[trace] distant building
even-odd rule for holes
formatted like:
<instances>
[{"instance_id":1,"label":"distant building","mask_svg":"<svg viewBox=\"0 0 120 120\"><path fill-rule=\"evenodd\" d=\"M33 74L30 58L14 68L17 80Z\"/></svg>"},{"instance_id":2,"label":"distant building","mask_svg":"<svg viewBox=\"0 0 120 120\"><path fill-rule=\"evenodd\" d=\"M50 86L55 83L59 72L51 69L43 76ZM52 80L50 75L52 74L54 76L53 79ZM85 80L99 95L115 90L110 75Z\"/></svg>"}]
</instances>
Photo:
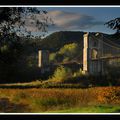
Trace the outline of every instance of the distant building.
<instances>
[{"instance_id":1,"label":"distant building","mask_svg":"<svg viewBox=\"0 0 120 120\"><path fill-rule=\"evenodd\" d=\"M45 67L49 65L49 51L47 50L39 50L38 53L38 67Z\"/></svg>"}]
</instances>

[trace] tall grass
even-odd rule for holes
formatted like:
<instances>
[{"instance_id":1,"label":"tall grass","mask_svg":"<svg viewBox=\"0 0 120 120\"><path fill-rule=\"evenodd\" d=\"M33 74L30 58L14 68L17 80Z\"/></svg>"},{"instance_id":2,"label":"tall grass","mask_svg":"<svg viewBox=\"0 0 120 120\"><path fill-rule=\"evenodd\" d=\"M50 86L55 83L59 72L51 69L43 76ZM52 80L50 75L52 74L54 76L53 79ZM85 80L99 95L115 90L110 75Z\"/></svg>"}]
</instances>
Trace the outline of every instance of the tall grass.
<instances>
[{"instance_id":1,"label":"tall grass","mask_svg":"<svg viewBox=\"0 0 120 120\"><path fill-rule=\"evenodd\" d=\"M56 89L54 88L50 89L46 89L38 88L40 89L35 88L31 89L0 89L0 112L45 112L57 110L61 110L75 108L88 107L86 106L102 105L106 104L111 105L120 105L120 87L95 87L97 88L79 89ZM4 106L3 104L4 102Z\"/></svg>"}]
</instances>

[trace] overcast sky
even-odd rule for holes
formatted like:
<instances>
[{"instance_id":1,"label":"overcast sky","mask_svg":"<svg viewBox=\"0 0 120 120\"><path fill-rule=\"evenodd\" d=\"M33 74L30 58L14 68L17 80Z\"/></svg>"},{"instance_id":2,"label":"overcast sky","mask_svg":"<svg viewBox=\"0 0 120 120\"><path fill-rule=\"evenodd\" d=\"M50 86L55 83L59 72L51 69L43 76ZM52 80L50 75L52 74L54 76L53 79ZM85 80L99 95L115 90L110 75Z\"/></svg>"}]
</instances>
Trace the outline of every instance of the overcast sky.
<instances>
[{"instance_id":1,"label":"overcast sky","mask_svg":"<svg viewBox=\"0 0 120 120\"><path fill-rule=\"evenodd\" d=\"M55 24L55 26L49 27L48 31L48 35L49 34L56 31L67 31L65 30L72 31L77 31L94 32L101 32L111 34L116 32L108 28L104 25L104 23L110 20L115 18L120 17L120 7L43 7L38 9L47 10L48 14L53 20Z\"/></svg>"}]
</instances>

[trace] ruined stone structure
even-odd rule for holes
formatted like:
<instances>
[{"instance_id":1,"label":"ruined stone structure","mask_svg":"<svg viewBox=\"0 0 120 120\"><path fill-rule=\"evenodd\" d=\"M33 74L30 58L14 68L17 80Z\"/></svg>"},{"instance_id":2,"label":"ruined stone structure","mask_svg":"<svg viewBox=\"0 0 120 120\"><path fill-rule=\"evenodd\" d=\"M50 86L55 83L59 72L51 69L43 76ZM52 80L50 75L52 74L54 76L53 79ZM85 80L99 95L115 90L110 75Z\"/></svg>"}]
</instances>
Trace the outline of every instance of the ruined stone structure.
<instances>
[{"instance_id":1,"label":"ruined stone structure","mask_svg":"<svg viewBox=\"0 0 120 120\"><path fill-rule=\"evenodd\" d=\"M102 74L104 73L103 62L103 61L98 58L101 56L103 49L103 47L102 36L98 34L95 35L99 38L98 39L94 39L92 36L92 33L87 33L85 34L84 35L84 39L83 43L84 41L83 56L83 72L84 74L88 74L95 75Z\"/></svg>"}]
</instances>

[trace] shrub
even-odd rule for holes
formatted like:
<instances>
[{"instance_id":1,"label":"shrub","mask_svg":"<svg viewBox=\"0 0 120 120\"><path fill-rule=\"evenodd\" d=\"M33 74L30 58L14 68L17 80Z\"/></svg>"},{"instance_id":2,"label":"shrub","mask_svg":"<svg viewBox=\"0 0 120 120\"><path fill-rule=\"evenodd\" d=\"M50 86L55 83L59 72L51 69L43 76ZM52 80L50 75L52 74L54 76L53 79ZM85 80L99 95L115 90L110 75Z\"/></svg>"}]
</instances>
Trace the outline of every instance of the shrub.
<instances>
[{"instance_id":1,"label":"shrub","mask_svg":"<svg viewBox=\"0 0 120 120\"><path fill-rule=\"evenodd\" d=\"M52 79L58 82L63 82L67 79L71 77L72 77L72 73L70 69L63 66L59 66L55 71L53 76Z\"/></svg>"},{"instance_id":2,"label":"shrub","mask_svg":"<svg viewBox=\"0 0 120 120\"><path fill-rule=\"evenodd\" d=\"M82 71L81 67L78 71L74 72L73 77L80 77L84 76L82 72Z\"/></svg>"}]
</instances>

